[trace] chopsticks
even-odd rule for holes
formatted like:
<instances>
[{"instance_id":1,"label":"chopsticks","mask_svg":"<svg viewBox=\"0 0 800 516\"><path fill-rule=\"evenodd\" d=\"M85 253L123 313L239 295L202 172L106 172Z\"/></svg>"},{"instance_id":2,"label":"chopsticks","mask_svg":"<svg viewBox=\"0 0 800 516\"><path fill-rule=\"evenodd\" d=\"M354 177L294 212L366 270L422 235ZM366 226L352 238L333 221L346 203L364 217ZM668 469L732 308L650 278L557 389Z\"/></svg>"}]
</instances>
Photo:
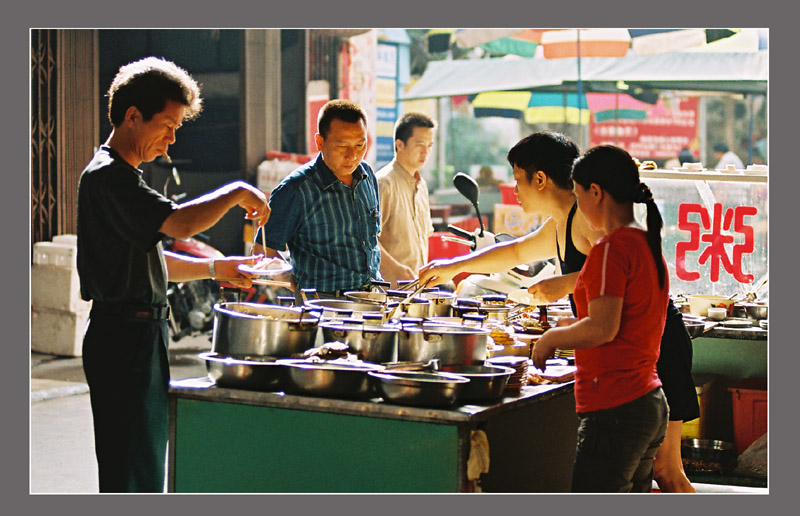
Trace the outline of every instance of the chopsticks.
<instances>
[{"instance_id":1,"label":"chopsticks","mask_svg":"<svg viewBox=\"0 0 800 516\"><path fill-rule=\"evenodd\" d=\"M403 286L397 288L396 290L404 291L405 290L410 290L416 287L419 283L419 279L417 279L413 281L403 285Z\"/></svg>"}]
</instances>

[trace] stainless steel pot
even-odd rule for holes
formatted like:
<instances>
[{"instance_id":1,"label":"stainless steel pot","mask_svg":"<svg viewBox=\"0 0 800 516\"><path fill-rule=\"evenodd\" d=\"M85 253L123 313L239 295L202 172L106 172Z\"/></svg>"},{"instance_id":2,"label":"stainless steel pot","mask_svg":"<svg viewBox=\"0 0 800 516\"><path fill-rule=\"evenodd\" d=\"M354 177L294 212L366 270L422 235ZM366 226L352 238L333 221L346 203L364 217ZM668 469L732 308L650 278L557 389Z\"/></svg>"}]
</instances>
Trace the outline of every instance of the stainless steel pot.
<instances>
[{"instance_id":1,"label":"stainless steel pot","mask_svg":"<svg viewBox=\"0 0 800 516\"><path fill-rule=\"evenodd\" d=\"M286 366L278 362L274 358L252 357L235 358L229 357L223 357L213 352L208 352L197 355L206 362L208 376L220 387L262 391L278 391L283 389L286 383Z\"/></svg>"},{"instance_id":2,"label":"stainless steel pot","mask_svg":"<svg viewBox=\"0 0 800 516\"><path fill-rule=\"evenodd\" d=\"M768 305L760 303L743 303L742 305L744 309L745 315L746 318L754 320L762 320L768 318Z\"/></svg>"},{"instance_id":3,"label":"stainless steel pot","mask_svg":"<svg viewBox=\"0 0 800 516\"><path fill-rule=\"evenodd\" d=\"M374 313L381 311L380 307L374 303L357 302L352 300L332 299L314 299L306 301L305 306L307 310L321 312L323 318L333 319L334 318L361 318L363 313L368 312Z\"/></svg>"},{"instance_id":4,"label":"stainless steel pot","mask_svg":"<svg viewBox=\"0 0 800 516\"><path fill-rule=\"evenodd\" d=\"M455 293L444 291L435 291L433 292L424 292L418 295L419 298L429 301L430 305L428 311L427 317L450 317L452 305L456 298Z\"/></svg>"},{"instance_id":5,"label":"stainless steel pot","mask_svg":"<svg viewBox=\"0 0 800 516\"><path fill-rule=\"evenodd\" d=\"M315 345L320 319L319 315L298 308L250 303L229 302L214 305L214 318L212 338L212 351L221 356L256 356L287 357L302 353Z\"/></svg>"},{"instance_id":6,"label":"stainless steel pot","mask_svg":"<svg viewBox=\"0 0 800 516\"><path fill-rule=\"evenodd\" d=\"M423 318L428 317L431 305L430 301L416 297L402 303L399 311L408 317ZM388 306L388 313L392 315L399 303L397 302L391 302Z\"/></svg>"},{"instance_id":7,"label":"stainless steel pot","mask_svg":"<svg viewBox=\"0 0 800 516\"><path fill-rule=\"evenodd\" d=\"M511 376L514 374L515 370L509 367L477 365L470 365L466 366L446 366L442 369L444 372L451 373L468 378L470 382L464 386L463 390L458 399L465 402L486 402L500 399L501 398Z\"/></svg>"},{"instance_id":8,"label":"stainless steel pot","mask_svg":"<svg viewBox=\"0 0 800 516\"><path fill-rule=\"evenodd\" d=\"M462 317L467 314L477 314L486 316L488 319L504 321L507 318L510 307L492 304L486 304L476 300L466 299L457 299L452 306L452 311L454 316Z\"/></svg>"},{"instance_id":9,"label":"stainless steel pot","mask_svg":"<svg viewBox=\"0 0 800 516\"><path fill-rule=\"evenodd\" d=\"M363 399L373 397L375 393L372 382L367 373L382 371L383 367L376 364L359 363L349 364L334 361L324 362L309 362L301 360L287 360L283 361L287 366L287 391L297 394L338 398L350 398Z\"/></svg>"},{"instance_id":10,"label":"stainless steel pot","mask_svg":"<svg viewBox=\"0 0 800 516\"><path fill-rule=\"evenodd\" d=\"M348 344L350 351L357 355L362 360L374 363L388 363L397 361L397 337L400 325L382 324L380 320L374 321L359 319L342 319L325 322L321 324L323 338L325 342L338 341Z\"/></svg>"},{"instance_id":11,"label":"stainless steel pot","mask_svg":"<svg viewBox=\"0 0 800 516\"><path fill-rule=\"evenodd\" d=\"M486 359L490 333L488 329L471 327L447 325L404 325L398 334L398 361L411 362L426 362L432 359L438 359L442 366L451 365L463 365L482 364Z\"/></svg>"},{"instance_id":12,"label":"stainless steel pot","mask_svg":"<svg viewBox=\"0 0 800 516\"><path fill-rule=\"evenodd\" d=\"M444 373L409 371L393 371L391 372L372 372L368 374L378 382L378 391L385 401L398 404L428 407L449 407L455 404L464 388L470 380L461 376Z\"/></svg>"}]
</instances>

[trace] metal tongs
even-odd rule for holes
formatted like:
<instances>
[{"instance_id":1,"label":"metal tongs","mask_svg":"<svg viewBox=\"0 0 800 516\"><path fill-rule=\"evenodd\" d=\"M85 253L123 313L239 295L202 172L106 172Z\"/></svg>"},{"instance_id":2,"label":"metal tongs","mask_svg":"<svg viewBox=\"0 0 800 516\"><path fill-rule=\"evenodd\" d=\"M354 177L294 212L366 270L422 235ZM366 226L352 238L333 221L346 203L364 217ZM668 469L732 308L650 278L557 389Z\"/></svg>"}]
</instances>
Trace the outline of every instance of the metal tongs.
<instances>
[{"instance_id":1,"label":"metal tongs","mask_svg":"<svg viewBox=\"0 0 800 516\"><path fill-rule=\"evenodd\" d=\"M424 284L419 285L419 280L416 281L417 287L413 292L404 299L399 302L392 312L388 318L390 320L396 318L403 305L411 302L414 297L425 289L432 279L433 278L429 278Z\"/></svg>"}]
</instances>

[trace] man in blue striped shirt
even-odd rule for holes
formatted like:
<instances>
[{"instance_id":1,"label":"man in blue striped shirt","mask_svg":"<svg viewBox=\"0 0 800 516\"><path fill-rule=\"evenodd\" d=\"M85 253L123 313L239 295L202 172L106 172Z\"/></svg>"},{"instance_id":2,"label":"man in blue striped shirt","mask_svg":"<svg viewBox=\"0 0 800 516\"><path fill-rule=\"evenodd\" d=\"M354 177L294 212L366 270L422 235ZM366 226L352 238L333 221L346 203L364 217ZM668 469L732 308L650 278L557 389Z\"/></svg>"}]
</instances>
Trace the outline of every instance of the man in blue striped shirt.
<instances>
[{"instance_id":1,"label":"man in blue striped shirt","mask_svg":"<svg viewBox=\"0 0 800 516\"><path fill-rule=\"evenodd\" d=\"M323 296L340 296L344 291L366 289L372 280L380 280L380 254L377 237L380 230L380 217L378 187L374 171L363 159L367 149L367 118L362 108L350 100L332 100L321 109L318 119L318 130L315 140L319 153L314 159L290 173L272 192L270 198L271 216L264 228L266 256L277 256L276 250L289 249L294 263L295 298L301 289L313 288Z\"/></svg>"}]
</instances>

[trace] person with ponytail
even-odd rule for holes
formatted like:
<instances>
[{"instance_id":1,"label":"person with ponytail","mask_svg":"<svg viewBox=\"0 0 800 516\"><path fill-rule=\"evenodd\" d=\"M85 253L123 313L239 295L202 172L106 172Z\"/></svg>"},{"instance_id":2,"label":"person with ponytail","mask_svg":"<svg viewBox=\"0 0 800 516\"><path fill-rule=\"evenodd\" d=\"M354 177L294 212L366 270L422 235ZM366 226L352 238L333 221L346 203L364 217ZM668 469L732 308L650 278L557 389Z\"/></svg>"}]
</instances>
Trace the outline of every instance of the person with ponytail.
<instances>
[{"instance_id":1,"label":"person with ponytail","mask_svg":"<svg viewBox=\"0 0 800 516\"><path fill-rule=\"evenodd\" d=\"M556 348L574 349L577 368L575 394L579 425L572 485L573 492L651 492L654 472L654 457L667 432L669 408L656 368L669 300L669 280L661 246L662 217L648 187L640 181L638 168L633 158L621 148L605 144L591 149L575 161L571 172L579 210L590 226L603 234L590 251L576 281L573 294L578 318L571 324L550 329L534 344L533 365L543 370ZM646 230L634 218L634 203L644 203L647 209Z\"/></svg>"}]
</instances>

